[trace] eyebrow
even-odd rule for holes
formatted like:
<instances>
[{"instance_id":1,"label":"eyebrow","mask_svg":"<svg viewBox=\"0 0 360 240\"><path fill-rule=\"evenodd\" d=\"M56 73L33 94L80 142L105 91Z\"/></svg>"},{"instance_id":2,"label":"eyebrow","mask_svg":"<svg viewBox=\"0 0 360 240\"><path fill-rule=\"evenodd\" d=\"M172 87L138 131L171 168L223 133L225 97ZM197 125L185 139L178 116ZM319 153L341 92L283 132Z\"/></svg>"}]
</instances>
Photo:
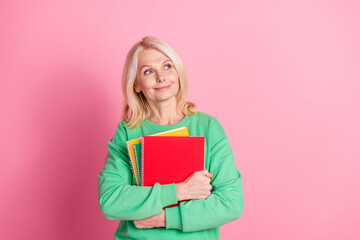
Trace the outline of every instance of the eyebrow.
<instances>
[{"instance_id":1,"label":"eyebrow","mask_svg":"<svg viewBox=\"0 0 360 240\"><path fill-rule=\"evenodd\" d=\"M139 71L142 71L140 70L144 67L148 67L146 66L151 67L150 65L142 65ZM168 59L164 61L163 60L162 64L168 61L172 61L169 59Z\"/></svg>"}]
</instances>

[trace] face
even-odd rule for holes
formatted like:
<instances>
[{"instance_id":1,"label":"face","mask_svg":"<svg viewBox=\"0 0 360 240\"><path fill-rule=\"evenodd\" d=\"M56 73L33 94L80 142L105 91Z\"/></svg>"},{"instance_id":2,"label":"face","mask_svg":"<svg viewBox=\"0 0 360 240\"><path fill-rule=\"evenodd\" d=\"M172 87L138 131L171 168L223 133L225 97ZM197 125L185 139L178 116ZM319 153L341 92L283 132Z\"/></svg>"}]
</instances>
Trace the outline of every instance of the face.
<instances>
[{"instance_id":1,"label":"face","mask_svg":"<svg viewBox=\"0 0 360 240\"><path fill-rule=\"evenodd\" d=\"M138 92L142 91L149 103L155 103L167 101L172 100L176 100L176 96L179 90L179 78L176 70L172 62L165 54L158 50L154 49L146 49L139 53L138 58L138 68L137 77L134 86L135 91Z\"/></svg>"}]
</instances>

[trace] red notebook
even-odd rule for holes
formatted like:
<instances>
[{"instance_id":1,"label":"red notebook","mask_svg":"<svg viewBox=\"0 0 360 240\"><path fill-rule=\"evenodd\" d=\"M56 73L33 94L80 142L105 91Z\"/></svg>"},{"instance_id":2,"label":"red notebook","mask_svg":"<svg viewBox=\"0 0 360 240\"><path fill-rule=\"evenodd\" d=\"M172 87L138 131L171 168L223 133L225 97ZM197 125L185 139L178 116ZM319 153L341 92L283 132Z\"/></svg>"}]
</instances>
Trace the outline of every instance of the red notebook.
<instances>
[{"instance_id":1,"label":"red notebook","mask_svg":"<svg viewBox=\"0 0 360 240\"><path fill-rule=\"evenodd\" d=\"M142 136L142 186L152 186L157 182L160 184L164 184L179 183L185 181L194 171L200 171L204 169L204 137L200 136ZM178 206L181 201L176 204L170 205L164 208Z\"/></svg>"}]
</instances>

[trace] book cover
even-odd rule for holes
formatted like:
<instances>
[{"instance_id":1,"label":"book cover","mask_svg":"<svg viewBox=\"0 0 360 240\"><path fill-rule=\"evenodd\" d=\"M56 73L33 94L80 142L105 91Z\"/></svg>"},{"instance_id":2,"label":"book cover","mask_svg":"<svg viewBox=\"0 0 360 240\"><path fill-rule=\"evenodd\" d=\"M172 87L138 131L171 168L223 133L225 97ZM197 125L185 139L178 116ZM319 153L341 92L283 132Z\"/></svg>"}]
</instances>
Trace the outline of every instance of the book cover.
<instances>
[{"instance_id":1,"label":"book cover","mask_svg":"<svg viewBox=\"0 0 360 240\"><path fill-rule=\"evenodd\" d=\"M142 179L142 186L152 186L157 182L160 184L164 184L179 183L184 181L196 171L204 170L204 136L142 136L142 169L141 173ZM179 202L178 203L167 207L177 206Z\"/></svg>"}]
</instances>

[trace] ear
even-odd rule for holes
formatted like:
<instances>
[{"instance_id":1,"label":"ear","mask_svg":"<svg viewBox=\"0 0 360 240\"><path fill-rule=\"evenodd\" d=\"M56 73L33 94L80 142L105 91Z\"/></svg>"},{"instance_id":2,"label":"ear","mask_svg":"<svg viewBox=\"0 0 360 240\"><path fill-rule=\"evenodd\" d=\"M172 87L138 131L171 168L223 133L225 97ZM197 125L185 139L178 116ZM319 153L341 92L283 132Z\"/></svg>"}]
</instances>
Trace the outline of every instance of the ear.
<instances>
[{"instance_id":1,"label":"ear","mask_svg":"<svg viewBox=\"0 0 360 240\"><path fill-rule=\"evenodd\" d=\"M141 90L135 81L134 86L134 88L135 92L140 93Z\"/></svg>"}]
</instances>

